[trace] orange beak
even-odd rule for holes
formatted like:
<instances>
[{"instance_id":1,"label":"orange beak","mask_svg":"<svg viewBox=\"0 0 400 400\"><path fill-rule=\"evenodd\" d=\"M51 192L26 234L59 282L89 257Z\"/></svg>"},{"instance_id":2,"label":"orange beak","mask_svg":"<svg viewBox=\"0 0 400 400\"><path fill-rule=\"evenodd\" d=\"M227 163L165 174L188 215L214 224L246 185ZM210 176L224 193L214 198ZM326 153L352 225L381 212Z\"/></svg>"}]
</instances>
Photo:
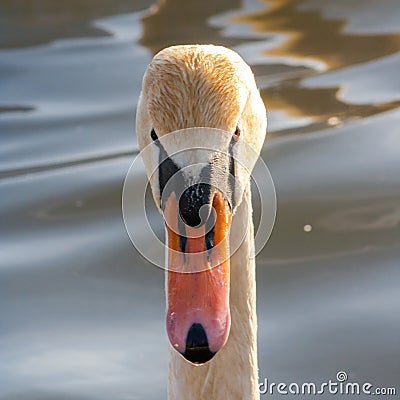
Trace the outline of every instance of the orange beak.
<instances>
[{"instance_id":1,"label":"orange beak","mask_svg":"<svg viewBox=\"0 0 400 400\"><path fill-rule=\"evenodd\" d=\"M167 322L167 331L171 345L188 360L194 363L203 363L209 361L217 351L223 347L228 337L230 326L229 295L230 277L229 233L231 222L231 211L227 202L218 191L214 196L212 204L215 211L215 222L212 234L206 232L205 224L195 228L185 225L185 238L178 228L179 209L176 197L173 192L167 201L164 212L167 229L168 253Z\"/></svg>"}]
</instances>

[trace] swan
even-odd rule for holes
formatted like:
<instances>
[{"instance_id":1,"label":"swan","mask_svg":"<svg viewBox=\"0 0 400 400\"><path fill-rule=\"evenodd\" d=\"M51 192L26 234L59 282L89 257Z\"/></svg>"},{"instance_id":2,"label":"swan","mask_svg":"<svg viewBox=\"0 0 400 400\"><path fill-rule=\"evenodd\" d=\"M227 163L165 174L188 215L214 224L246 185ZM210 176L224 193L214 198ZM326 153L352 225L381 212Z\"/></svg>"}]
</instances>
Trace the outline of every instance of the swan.
<instances>
[{"instance_id":1,"label":"swan","mask_svg":"<svg viewBox=\"0 0 400 400\"><path fill-rule=\"evenodd\" d=\"M183 145L191 150L201 143L222 148L228 144L224 136L229 135L229 148L251 147L258 158L266 133L266 111L251 69L236 52L221 46L207 45L180 45L166 48L155 55L145 72L137 109L136 130L138 141L156 205L166 221L168 267L166 273L167 331L169 339L169 373L168 396L170 400L226 399L249 400L259 399L258 372L255 262L252 253L254 242L250 185L250 175L254 162L245 154L242 158L246 168L227 157L218 158L220 175L225 176L227 171L235 176L235 181L239 182L224 193L205 183L190 183L183 169L200 160L209 166L215 158L194 152L195 156L179 157L174 153ZM179 174L187 186L179 198L173 189L165 190L168 181L175 174ZM213 237L209 237L200 221L199 214L205 206L207 210L205 220L211 218L210 206L214 209ZM207 264L207 259L201 252L208 252L219 261L211 268L204 265L204 270L190 271L192 265ZM185 224L183 234L176 229L178 215ZM190 173L195 182L202 170L194 168ZM230 248L238 237L242 238L236 250L230 253ZM208 179L213 179L214 169L210 167ZM152 147L152 152L143 152L146 147Z\"/></svg>"}]
</instances>

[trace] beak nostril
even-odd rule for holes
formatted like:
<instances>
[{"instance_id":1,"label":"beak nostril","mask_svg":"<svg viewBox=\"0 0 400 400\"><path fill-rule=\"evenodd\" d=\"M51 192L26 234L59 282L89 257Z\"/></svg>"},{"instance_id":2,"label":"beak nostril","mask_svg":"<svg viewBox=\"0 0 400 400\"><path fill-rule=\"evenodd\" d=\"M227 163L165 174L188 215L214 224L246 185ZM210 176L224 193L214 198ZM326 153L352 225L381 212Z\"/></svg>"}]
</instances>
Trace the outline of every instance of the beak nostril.
<instances>
[{"instance_id":1,"label":"beak nostril","mask_svg":"<svg viewBox=\"0 0 400 400\"><path fill-rule=\"evenodd\" d=\"M212 229L206 233L205 238L206 249L209 251L213 248L214 244L214 229Z\"/></svg>"},{"instance_id":2,"label":"beak nostril","mask_svg":"<svg viewBox=\"0 0 400 400\"><path fill-rule=\"evenodd\" d=\"M187 237L180 235L180 247L182 252L185 253L186 251L186 249Z\"/></svg>"},{"instance_id":3,"label":"beak nostril","mask_svg":"<svg viewBox=\"0 0 400 400\"><path fill-rule=\"evenodd\" d=\"M183 355L187 360L193 363L199 364L204 363L210 360L216 354L210 351L209 347L206 333L202 325L198 323L194 323L189 330L186 341L186 347L185 351Z\"/></svg>"}]
</instances>

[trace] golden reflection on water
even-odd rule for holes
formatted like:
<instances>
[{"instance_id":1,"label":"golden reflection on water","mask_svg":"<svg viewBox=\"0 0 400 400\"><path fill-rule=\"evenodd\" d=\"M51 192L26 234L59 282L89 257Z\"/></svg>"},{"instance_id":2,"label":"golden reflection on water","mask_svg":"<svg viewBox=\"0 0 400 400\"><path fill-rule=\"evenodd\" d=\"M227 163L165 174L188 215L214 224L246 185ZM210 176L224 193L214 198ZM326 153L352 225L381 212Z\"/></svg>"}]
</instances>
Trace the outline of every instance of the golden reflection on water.
<instances>
[{"instance_id":1,"label":"golden reflection on water","mask_svg":"<svg viewBox=\"0 0 400 400\"><path fill-rule=\"evenodd\" d=\"M250 23L255 32L276 33L283 33L288 35L287 39L277 47L266 51L266 54L304 58L312 58L324 62L329 69L334 69L365 62L394 53L400 50L400 34L359 34L343 32L347 23L346 19L328 19L323 17L319 11L313 10L302 10L300 6L308 0L268 0L266 9L238 17L234 21Z\"/></svg>"},{"instance_id":2,"label":"golden reflection on water","mask_svg":"<svg viewBox=\"0 0 400 400\"><path fill-rule=\"evenodd\" d=\"M226 38L222 38L219 32L221 28L209 26L208 19L213 16L230 10L240 8L241 0L196 1L178 0L159 0L150 10L147 16L142 19L143 29L142 37L140 43L151 50L153 54L168 46L179 44L207 43L220 44L227 46L233 46L243 42L239 38L228 40Z\"/></svg>"},{"instance_id":3,"label":"golden reflection on water","mask_svg":"<svg viewBox=\"0 0 400 400\"><path fill-rule=\"evenodd\" d=\"M400 34L361 34L347 33L342 30L348 22L344 19L325 19L318 10L301 10L300 6L307 2L303 0L270 0L266 8L260 11L235 18L235 22L242 22L249 23L255 32L274 33L282 33L288 36L280 45L265 51L266 56L271 55L277 56L313 59L323 62L328 70L338 69L348 66L365 62L395 53L400 50ZM316 120L325 121L333 116L338 116L342 120L349 118L360 118L400 106L398 102L393 102L380 104L360 105L346 103L337 97L341 87L306 88L300 85L302 76L262 90L262 95L270 110L285 110L290 116L303 116L312 117Z\"/></svg>"},{"instance_id":4,"label":"golden reflection on water","mask_svg":"<svg viewBox=\"0 0 400 400\"><path fill-rule=\"evenodd\" d=\"M327 124L328 119L337 118L340 122L350 118L360 118L400 106L399 102L360 105L347 103L338 97L339 87L305 87L300 84L304 77L320 73L305 62L303 67L291 65L289 59L311 60L322 62L328 70L338 69L352 65L362 63L392 54L400 50L400 34L360 34L344 32L344 28L348 22L344 19L327 19L317 10L302 10L300 6L307 2L303 0L269 0L261 10L249 13L243 10L229 21L232 25L248 25L254 34L265 34L265 38L277 34L284 34L286 38L274 47L269 47L264 50L266 64L256 64L254 69L261 87L261 94L269 110L283 110L288 115L294 117L311 117L315 123L301 129L305 131L318 129ZM240 7L241 3L237 0L190 2L182 0L164 0L159 2L143 20L143 34L141 43L155 53L164 47L174 44L197 43L209 43L220 44L231 47L240 43L255 43L256 36L241 37L240 33L226 37L221 35L220 28L209 26L208 17ZM279 56L282 61L271 64L271 56ZM274 83L268 82L272 76L278 76ZM288 133L290 129L279 133ZM263 85L265 78L268 83ZM285 58L289 61L286 65Z\"/></svg>"},{"instance_id":5,"label":"golden reflection on water","mask_svg":"<svg viewBox=\"0 0 400 400\"><path fill-rule=\"evenodd\" d=\"M288 115L296 117L312 117L315 122L311 126L302 128L303 132L319 129L331 125L338 125L338 123L332 124L329 122L334 119L340 123L346 120L362 118L395 108L400 106L400 101L378 104L364 104L360 105L347 103L337 97L341 87L319 88L308 88L301 86L301 79L295 79L282 85L261 89L261 95L266 105L268 110L284 110ZM291 130L287 130L271 135L274 136L291 132ZM293 129L298 133L298 128Z\"/></svg>"}]
</instances>

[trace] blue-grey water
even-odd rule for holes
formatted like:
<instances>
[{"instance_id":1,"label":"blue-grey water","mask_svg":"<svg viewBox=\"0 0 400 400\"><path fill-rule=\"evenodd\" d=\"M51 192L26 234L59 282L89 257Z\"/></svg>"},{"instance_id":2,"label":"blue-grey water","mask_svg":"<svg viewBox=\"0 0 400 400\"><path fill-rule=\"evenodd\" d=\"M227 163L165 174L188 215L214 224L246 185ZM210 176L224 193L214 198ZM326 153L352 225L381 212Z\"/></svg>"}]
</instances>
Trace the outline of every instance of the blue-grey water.
<instances>
[{"instance_id":1,"label":"blue-grey water","mask_svg":"<svg viewBox=\"0 0 400 400\"><path fill-rule=\"evenodd\" d=\"M276 0L267 2L229 0L196 2L167 0L151 7L152 1L117 1L72 0L68 2L4 0L0 5L0 400L85 400L166 399L167 373L167 339L164 326L165 308L163 271L147 263L134 249L125 230L121 209L122 184L137 150L134 126L135 110L143 73L155 51L175 43L221 43L239 52L253 68L269 115L268 139L262 154L275 182L278 204L276 224L269 242L257 258L260 381L278 382L325 382L336 377L338 371L346 371L351 382L370 382L376 387L400 387L400 3L396 0ZM143 169L135 173L138 189L147 183ZM278 393L263 398L282 398Z\"/></svg>"}]
</instances>

